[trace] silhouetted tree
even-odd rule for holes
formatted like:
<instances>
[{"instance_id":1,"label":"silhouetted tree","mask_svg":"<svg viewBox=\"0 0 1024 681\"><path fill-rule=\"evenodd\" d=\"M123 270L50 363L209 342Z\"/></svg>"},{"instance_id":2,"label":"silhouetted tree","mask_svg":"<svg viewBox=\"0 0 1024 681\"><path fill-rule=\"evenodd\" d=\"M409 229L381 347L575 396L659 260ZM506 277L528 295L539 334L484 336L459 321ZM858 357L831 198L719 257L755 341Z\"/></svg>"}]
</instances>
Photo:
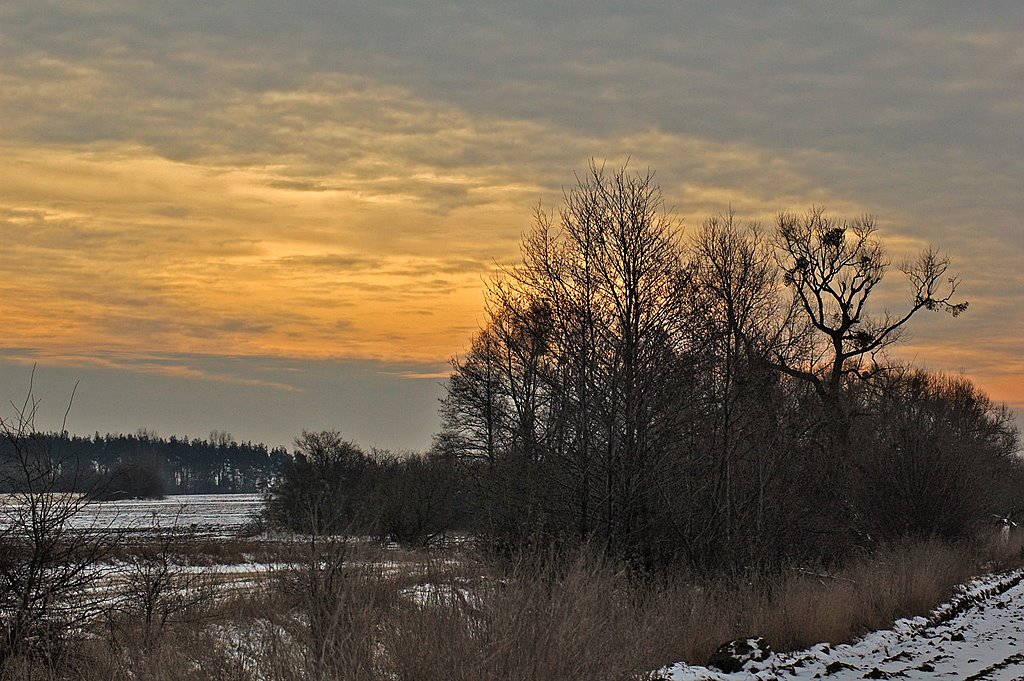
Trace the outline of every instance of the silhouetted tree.
<instances>
[{"instance_id":1,"label":"silhouetted tree","mask_svg":"<svg viewBox=\"0 0 1024 681\"><path fill-rule=\"evenodd\" d=\"M475 434L476 445L464 451L491 451L491 474L484 479L493 491L485 516L497 514L495 523L521 537L539 532L576 540L598 538L612 550L642 562L653 562L655 517L665 498L677 436L689 360L682 312L686 278L676 220L663 209L661 194L651 174L633 174L624 169L611 173L593 163L587 176L565 194L564 206L557 216L537 211L534 230L523 241L523 266L508 269L488 288L488 321L466 359L457 363L444 409L448 433Z\"/></svg>"},{"instance_id":2,"label":"silhouetted tree","mask_svg":"<svg viewBox=\"0 0 1024 681\"><path fill-rule=\"evenodd\" d=\"M695 564L779 565L792 560L828 560L876 541L888 516L861 488L899 451L891 466L924 467L935 481L966 465L959 491L996 478L1018 480L1016 462L954 428L919 427L920 409L909 409L902 382L882 390L893 366L884 356L914 315L924 309L959 315L968 305L955 300L958 279L947 275L949 261L932 249L900 266L911 285L912 300L900 314L877 309L870 299L890 266L871 218L843 222L816 208L801 216L782 213L773 231L738 225L732 213L708 220L684 243L650 173L609 172L593 163L553 213L537 209L533 230L523 238L522 264L504 269L487 288L487 320L464 357L456 361L442 411L444 429L438 441L458 459L480 538L493 549L514 551L535 541L547 546L588 542L649 569L684 557ZM913 531L957 535L979 514L960 501L938 514L943 495L931 484L907 484L916 510ZM977 455L958 459L931 438L961 443ZM914 432L935 456L908 455L907 437ZM972 429L990 422L991 416L975 416Z\"/></svg>"},{"instance_id":3,"label":"silhouetted tree","mask_svg":"<svg viewBox=\"0 0 1024 681\"><path fill-rule=\"evenodd\" d=\"M828 216L818 207L802 215L784 213L779 216L774 237L784 282L792 290L794 306L800 315L795 336L807 341L778 346L770 357L774 367L800 380L809 382L823 399L830 401L844 428L848 414L841 401L845 381L851 377L869 376L880 368L875 360L885 349L899 341L906 323L920 310L944 311L956 317L968 308L968 302L953 302L959 281L955 276L946 276L950 261L933 248L921 253L917 259L905 261L900 267L911 286L912 299L909 308L897 314L889 311L871 312L868 303L875 288L883 279L889 264L871 215L849 221Z\"/></svg>"},{"instance_id":4,"label":"silhouetted tree","mask_svg":"<svg viewBox=\"0 0 1024 681\"><path fill-rule=\"evenodd\" d=\"M271 518L279 524L301 532L319 535L342 533L351 530L360 521L367 522L365 500L368 495L369 471L376 463L355 444L343 439L338 431L304 432L295 442L297 450L293 459L285 463L269 507Z\"/></svg>"},{"instance_id":5,"label":"silhouetted tree","mask_svg":"<svg viewBox=\"0 0 1024 681\"><path fill-rule=\"evenodd\" d=\"M890 540L906 535L936 535L953 540L971 536L995 514L1001 516L1021 508L1020 493L1024 472L1017 454L1020 442L1011 413L996 405L966 378L932 374L908 367L897 367L875 380L863 406L868 413L856 427L857 502L868 532L878 541Z\"/></svg>"}]
</instances>

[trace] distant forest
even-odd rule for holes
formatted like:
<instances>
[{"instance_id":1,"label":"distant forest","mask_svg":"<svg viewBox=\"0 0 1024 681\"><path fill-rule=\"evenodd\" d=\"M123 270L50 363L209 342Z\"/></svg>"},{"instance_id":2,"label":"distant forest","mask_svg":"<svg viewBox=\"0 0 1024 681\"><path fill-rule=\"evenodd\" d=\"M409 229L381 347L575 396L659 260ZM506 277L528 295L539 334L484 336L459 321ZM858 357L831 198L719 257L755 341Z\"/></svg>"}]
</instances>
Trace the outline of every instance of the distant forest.
<instances>
[{"instance_id":1,"label":"distant forest","mask_svg":"<svg viewBox=\"0 0 1024 681\"><path fill-rule=\"evenodd\" d=\"M161 496L167 494L254 493L267 490L290 455L284 447L269 449L266 445L247 442L238 443L225 433L214 432L209 439L169 437L165 439L144 431L134 434L95 434L91 437L56 433L37 433L33 435L41 451L45 451L61 464L62 482L57 486L64 490L101 488L109 497ZM0 445L1 450L12 445L5 439Z\"/></svg>"}]
</instances>

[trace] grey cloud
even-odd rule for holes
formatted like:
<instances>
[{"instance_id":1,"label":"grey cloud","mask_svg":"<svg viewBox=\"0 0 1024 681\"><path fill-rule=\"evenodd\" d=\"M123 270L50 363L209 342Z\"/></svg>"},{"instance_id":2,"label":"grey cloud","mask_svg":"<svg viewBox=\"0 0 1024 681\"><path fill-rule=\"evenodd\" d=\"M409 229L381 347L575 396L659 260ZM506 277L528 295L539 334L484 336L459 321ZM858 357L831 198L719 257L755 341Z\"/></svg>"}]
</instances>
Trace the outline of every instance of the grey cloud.
<instances>
[{"instance_id":1,"label":"grey cloud","mask_svg":"<svg viewBox=\"0 0 1024 681\"><path fill-rule=\"evenodd\" d=\"M366 2L239 0L179 3L133 3L122 1L10 0L0 7L0 106L18 115L4 116L4 138L10 142L89 145L109 141L137 144L167 158L236 167L277 165L266 185L301 192L377 192L443 215L493 200L492 186L523 205L526 228L529 208L540 197L558 199L558 190L590 155L652 164L682 214L691 224L735 201L739 210L803 208L792 201L837 201L878 214L883 230L944 246L957 257L974 296L995 298L1023 286L1024 142L1019 123L1024 107L1024 4L1007 1L977 5L954 2L706 2L624 4L617 2ZM490 234L459 245L454 275L512 252L519 234ZM393 228L388 247L413 253L446 235L383 223L377 215L350 220L368 234ZM998 314L979 305L967 315L985 326L1022 327L1024 312L1010 302ZM47 248L58 248L61 237L87 243L100 235L48 227L32 236ZM373 264L339 259L321 261L322 268L369 268ZM155 213L191 209L167 204ZM35 219L14 214L7 221Z\"/></svg>"},{"instance_id":2,"label":"grey cloud","mask_svg":"<svg viewBox=\"0 0 1024 681\"><path fill-rule=\"evenodd\" d=\"M1007 27L1021 26L1022 10L1013 3L990 4L984 12L957 3L824 5L806 2L750 6L746 3L669 3L622 11L618 4L568 4L558 8L520 3L298 3L287 8L280 2L244 3L216 2L173 12L170 5L146 6L107 4L99 13L64 4L31 10L37 21L25 21L24 6L16 3L7 10L23 42L80 60L97 59L86 46L106 46L108 54L126 51L136 59L106 68L129 68L128 75L159 101L152 114L171 112L182 98L252 92L299 86L305 74L356 73L404 85L429 99L443 99L468 110L606 131L639 123L732 140L740 129L753 136L775 135L790 147L805 144L807 134L845 133L870 120L863 117L885 104L911 110L911 120L923 114L918 97L975 108L994 107L991 101L972 103L962 93L997 91L1007 76L1020 75L1019 59L1005 59L1020 41ZM956 91L943 95L939 86L960 83ZM971 124L952 115L961 131ZM936 107L937 117L950 107Z\"/></svg>"},{"instance_id":3,"label":"grey cloud","mask_svg":"<svg viewBox=\"0 0 1024 681\"><path fill-rule=\"evenodd\" d=\"M322 282L330 281L335 283L322 289L328 294L334 287L374 294L387 294L389 300L399 300L408 296L417 296L425 293L452 292L455 288L455 282L443 277L450 276L482 275L493 270L493 264L484 259L477 259L457 256L409 259L362 256L357 254L288 255L264 263L276 270L299 272L301 277L309 277L312 269ZM380 283L370 280L352 281L347 277L354 274L360 275L373 274L388 277L408 277L408 282L398 286L392 283ZM482 280L473 279L476 286Z\"/></svg>"},{"instance_id":4,"label":"grey cloud","mask_svg":"<svg viewBox=\"0 0 1024 681\"><path fill-rule=\"evenodd\" d=\"M267 186L280 189L286 189L298 191L320 192L344 190L346 188L340 185L335 185L313 180L274 180L267 183Z\"/></svg>"},{"instance_id":5,"label":"grey cloud","mask_svg":"<svg viewBox=\"0 0 1024 681\"><path fill-rule=\"evenodd\" d=\"M383 262L380 258L357 255L327 254L312 256L300 255L283 257L270 261L274 266L287 269L297 267L304 269L311 268L341 272L363 271L379 269Z\"/></svg>"}]
</instances>

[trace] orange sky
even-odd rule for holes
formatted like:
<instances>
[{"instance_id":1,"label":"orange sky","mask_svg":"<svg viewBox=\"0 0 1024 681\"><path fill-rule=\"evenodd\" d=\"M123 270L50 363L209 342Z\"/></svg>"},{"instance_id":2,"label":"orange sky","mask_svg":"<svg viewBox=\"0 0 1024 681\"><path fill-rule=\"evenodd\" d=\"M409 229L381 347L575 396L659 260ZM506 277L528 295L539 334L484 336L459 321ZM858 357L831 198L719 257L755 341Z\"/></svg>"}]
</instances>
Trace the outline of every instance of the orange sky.
<instances>
[{"instance_id":1,"label":"orange sky","mask_svg":"<svg viewBox=\"0 0 1024 681\"><path fill-rule=\"evenodd\" d=\"M498 263L512 260L538 200L551 207L591 156L654 169L673 210L690 226L731 207L741 217L770 221L775 212L820 204L845 215L873 212L894 257L935 243L953 255L971 309L962 319L921 319L901 354L933 369L965 372L999 400L1023 411L1024 175L1020 117L1024 110L1024 16L1014 4L981 18L951 2L944 13L875 7L878 12L801 13L796 2L739 14L701 6L624 14L596 3L584 17L540 7L517 13L498 3L479 3L472 11L410 2L403 9L255 3L243 17L231 3L212 2L180 15L166 6L14 0L0 8L0 313L1 389L17 392L29 365L180 378L199 390L212 383L306 393L301 362L372 362L380 373L417 381L443 374L445 359L463 349L481 317L483 281ZM162 424L126 422L124 431L137 427L213 429L217 413ZM236 359L247 357L301 363L271 379ZM252 437L283 441L306 425L288 423ZM400 446L423 446L430 433L403 434ZM387 423L368 436L388 444Z\"/></svg>"}]
</instances>

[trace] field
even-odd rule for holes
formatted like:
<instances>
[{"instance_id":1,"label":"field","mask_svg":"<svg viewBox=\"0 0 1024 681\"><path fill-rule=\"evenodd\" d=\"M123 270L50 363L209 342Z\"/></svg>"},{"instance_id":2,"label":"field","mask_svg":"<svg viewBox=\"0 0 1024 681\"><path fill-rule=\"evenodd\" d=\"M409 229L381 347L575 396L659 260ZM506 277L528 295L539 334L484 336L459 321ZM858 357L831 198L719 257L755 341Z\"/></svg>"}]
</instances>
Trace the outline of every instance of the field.
<instances>
[{"instance_id":1,"label":"field","mask_svg":"<svg viewBox=\"0 0 1024 681\"><path fill-rule=\"evenodd\" d=\"M258 521L264 497L257 494L171 495L161 499L135 499L99 502L88 505L73 519L72 526L77 529L90 528L101 528L132 535L151 535L171 531L189 533L201 538L236 537Z\"/></svg>"}]
</instances>

